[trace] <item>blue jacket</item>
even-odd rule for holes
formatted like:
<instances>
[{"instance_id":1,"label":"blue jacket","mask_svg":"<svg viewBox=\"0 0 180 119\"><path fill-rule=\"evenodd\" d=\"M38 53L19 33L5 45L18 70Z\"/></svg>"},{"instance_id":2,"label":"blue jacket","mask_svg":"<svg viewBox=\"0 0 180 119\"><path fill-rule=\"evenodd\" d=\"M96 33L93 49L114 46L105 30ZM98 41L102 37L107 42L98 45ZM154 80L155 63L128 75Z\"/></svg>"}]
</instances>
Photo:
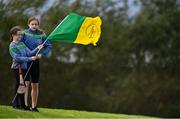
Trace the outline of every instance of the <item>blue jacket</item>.
<instances>
[{"instance_id":1,"label":"blue jacket","mask_svg":"<svg viewBox=\"0 0 180 119\"><path fill-rule=\"evenodd\" d=\"M13 59L11 67L13 69L18 69L18 65L21 64L22 69L27 69L27 62L32 61L32 56L34 56L38 50L38 48L36 48L32 51L29 49L28 48L23 42L17 41L12 41L9 46L9 50L10 54L11 55Z\"/></svg>"},{"instance_id":2,"label":"blue jacket","mask_svg":"<svg viewBox=\"0 0 180 119\"><path fill-rule=\"evenodd\" d=\"M39 30L34 31L30 29L27 29L22 32L22 37L21 41L25 43L27 47L31 50L35 49L38 45L42 44L46 39L46 36L44 32ZM52 48L52 46L48 40L44 45L44 47L41 51L40 54L42 54L42 57L46 57L50 52Z\"/></svg>"}]
</instances>

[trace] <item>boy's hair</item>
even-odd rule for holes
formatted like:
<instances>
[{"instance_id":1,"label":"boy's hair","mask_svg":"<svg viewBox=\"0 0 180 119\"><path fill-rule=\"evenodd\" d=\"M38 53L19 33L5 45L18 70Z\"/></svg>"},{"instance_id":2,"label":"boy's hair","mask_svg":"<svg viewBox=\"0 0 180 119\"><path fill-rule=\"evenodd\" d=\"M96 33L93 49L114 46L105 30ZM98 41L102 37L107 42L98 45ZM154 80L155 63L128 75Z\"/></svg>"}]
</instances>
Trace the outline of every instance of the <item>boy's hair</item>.
<instances>
[{"instance_id":1,"label":"boy's hair","mask_svg":"<svg viewBox=\"0 0 180 119\"><path fill-rule=\"evenodd\" d=\"M10 31L10 40L14 39L13 38L12 36L17 34L17 32L22 30L23 29L19 26L15 26L11 28Z\"/></svg>"},{"instance_id":2,"label":"boy's hair","mask_svg":"<svg viewBox=\"0 0 180 119\"><path fill-rule=\"evenodd\" d=\"M35 20L39 23L37 24L40 25L40 23L39 19L34 16L32 18L31 16L28 20L28 24L30 24L31 21Z\"/></svg>"}]
</instances>

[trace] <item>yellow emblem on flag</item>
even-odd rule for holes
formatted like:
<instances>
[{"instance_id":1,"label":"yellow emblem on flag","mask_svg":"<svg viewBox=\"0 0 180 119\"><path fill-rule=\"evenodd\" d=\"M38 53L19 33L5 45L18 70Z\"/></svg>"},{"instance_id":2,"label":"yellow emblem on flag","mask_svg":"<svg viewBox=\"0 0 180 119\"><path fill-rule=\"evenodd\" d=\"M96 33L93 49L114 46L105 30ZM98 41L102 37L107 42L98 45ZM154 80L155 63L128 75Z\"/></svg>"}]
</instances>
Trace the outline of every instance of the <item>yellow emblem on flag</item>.
<instances>
[{"instance_id":1,"label":"yellow emblem on flag","mask_svg":"<svg viewBox=\"0 0 180 119\"><path fill-rule=\"evenodd\" d=\"M86 45L90 44L94 44L92 45L96 46L96 44L98 41L101 34L101 26L102 22L100 18L101 17L90 18L92 17L88 17L84 20L83 24L82 24L77 37L75 41L74 42L74 43L78 43Z\"/></svg>"}]
</instances>

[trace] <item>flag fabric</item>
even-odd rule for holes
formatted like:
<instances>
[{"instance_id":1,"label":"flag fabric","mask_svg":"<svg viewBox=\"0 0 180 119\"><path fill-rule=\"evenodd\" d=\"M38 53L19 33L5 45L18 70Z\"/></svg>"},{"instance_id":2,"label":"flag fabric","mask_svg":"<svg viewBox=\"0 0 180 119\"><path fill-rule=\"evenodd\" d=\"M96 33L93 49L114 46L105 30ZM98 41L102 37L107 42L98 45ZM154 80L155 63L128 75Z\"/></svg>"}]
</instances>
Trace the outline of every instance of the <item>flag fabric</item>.
<instances>
[{"instance_id":1,"label":"flag fabric","mask_svg":"<svg viewBox=\"0 0 180 119\"><path fill-rule=\"evenodd\" d=\"M100 17L98 16L94 18L91 17L81 16L75 13L70 13L70 14L66 16L63 20L54 30L48 37L47 39L50 41L58 41L68 43L74 43L81 44L85 45L92 44L95 46L99 39L101 34L101 26L102 22Z\"/></svg>"}]
</instances>

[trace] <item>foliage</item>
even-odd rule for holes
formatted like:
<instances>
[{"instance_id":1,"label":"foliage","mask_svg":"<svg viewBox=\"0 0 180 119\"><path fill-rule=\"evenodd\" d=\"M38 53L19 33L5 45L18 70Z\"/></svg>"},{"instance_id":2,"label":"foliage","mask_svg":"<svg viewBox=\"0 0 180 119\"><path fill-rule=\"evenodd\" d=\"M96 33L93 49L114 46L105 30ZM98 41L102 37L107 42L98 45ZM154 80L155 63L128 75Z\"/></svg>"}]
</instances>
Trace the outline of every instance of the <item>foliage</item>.
<instances>
[{"instance_id":1,"label":"foliage","mask_svg":"<svg viewBox=\"0 0 180 119\"><path fill-rule=\"evenodd\" d=\"M55 4L45 13L40 17L42 22L41 27L49 34L61 21L69 12L76 12L83 15L90 16L95 16L99 15L103 18L102 35L97 47L76 45L72 44L64 44L53 42L52 56L47 59L43 59L41 63L41 75L40 88L39 107L45 107L88 110L94 111L111 112L134 114L154 115L164 117L180 117L180 105L179 101L180 97L179 77L180 65L179 51L180 37L179 33L180 29L180 12L178 0L146 0L148 1L141 0L141 11L137 14L135 18L128 18L127 12L128 8L127 1L123 0L112 1L106 0L105 1L97 0L93 2L76 0L73 2L61 0ZM8 33L10 28L15 25L22 25L25 29L27 20L29 16L38 14L38 10L47 1L36 1L34 2L28 2L22 1L17 3L15 1L4 6L3 2L0 3L1 22L0 25L0 48L1 52L0 57L0 77L1 81L0 86L0 104L9 104L13 96L14 82L12 74L10 70L11 60L8 52L9 38ZM35 12L31 14L27 11L33 8ZM120 6L115 5L120 4Z\"/></svg>"}]
</instances>

